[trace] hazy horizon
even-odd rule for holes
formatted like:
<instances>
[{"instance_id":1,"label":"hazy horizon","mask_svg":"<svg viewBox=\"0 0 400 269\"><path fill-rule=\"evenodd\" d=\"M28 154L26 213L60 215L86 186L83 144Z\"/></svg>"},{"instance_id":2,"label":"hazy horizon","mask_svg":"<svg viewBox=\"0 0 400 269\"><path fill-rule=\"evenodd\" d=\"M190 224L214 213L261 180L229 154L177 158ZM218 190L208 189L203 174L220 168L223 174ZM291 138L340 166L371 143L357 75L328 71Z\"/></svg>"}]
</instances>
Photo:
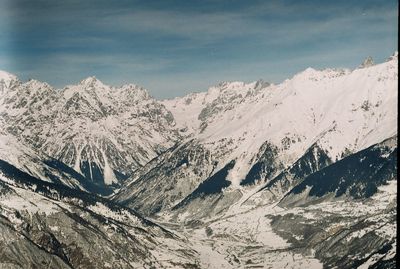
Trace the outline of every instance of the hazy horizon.
<instances>
[{"instance_id":1,"label":"hazy horizon","mask_svg":"<svg viewBox=\"0 0 400 269\"><path fill-rule=\"evenodd\" d=\"M95 76L106 84L116 86L132 82L149 90L150 94L158 99L172 98L194 92L204 91L222 81L239 81L250 82L260 79L277 84L310 66L316 69L331 68L356 68L367 56L372 56L375 62L382 62L396 51L398 43L397 37L398 1L343 1L323 3L316 1L252 1L248 2L234 1L152 1L148 3L125 1L112 2L102 1L70 1L58 2L43 0L34 3L24 0L2 0L0 4L0 69L13 73L25 81L31 78L46 82L57 88L76 83L89 76Z\"/></svg>"}]
</instances>

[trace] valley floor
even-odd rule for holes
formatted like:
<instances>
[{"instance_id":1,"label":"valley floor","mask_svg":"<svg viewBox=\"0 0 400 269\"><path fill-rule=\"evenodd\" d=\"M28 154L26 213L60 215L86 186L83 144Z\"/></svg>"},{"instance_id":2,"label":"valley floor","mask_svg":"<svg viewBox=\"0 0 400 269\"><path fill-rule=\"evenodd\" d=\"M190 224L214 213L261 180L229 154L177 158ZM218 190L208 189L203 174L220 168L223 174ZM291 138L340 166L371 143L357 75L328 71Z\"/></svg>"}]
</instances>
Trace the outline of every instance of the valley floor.
<instances>
[{"instance_id":1,"label":"valley floor","mask_svg":"<svg viewBox=\"0 0 400 269\"><path fill-rule=\"evenodd\" d=\"M201 268L331 268L337 266L341 268L368 268L368 264L390 264L394 262L396 251L396 203L397 181L393 180L387 185L380 187L379 192L371 198L360 201L343 199L339 200L335 199L313 204L303 207L296 207L288 209L280 207L276 204L259 206L255 208L242 207L242 212L228 213L221 217L204 221L189 221L181 225L164 222L160 222L163 226L168 227L187 239L193 249L199 253ZM379 245L384 246L380 251L373 250Z\"/></svg>"}]
</instances>

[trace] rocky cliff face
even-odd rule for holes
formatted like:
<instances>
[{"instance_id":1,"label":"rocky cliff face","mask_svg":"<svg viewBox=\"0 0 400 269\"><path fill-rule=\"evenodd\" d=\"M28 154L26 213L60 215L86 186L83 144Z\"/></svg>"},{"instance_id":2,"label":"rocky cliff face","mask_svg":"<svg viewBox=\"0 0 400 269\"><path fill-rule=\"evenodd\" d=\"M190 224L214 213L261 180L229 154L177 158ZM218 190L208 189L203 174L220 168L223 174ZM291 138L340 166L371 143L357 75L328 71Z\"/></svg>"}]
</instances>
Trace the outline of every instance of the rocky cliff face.
<instances>
[{"instance_id":1,"label":"rocky cliff face","mask_svg":"<svg viewBox=\"0 0 400 269\"><path fill-rule=\"evenodd\" d=\"M197 268L198 262L195 251L189 248L186 240L152 222L145 219L132 210L119 206L97 196L72 189L63 185L45 182L35 178L13 166L1 160L0 165L0 234L1 242L0 267L5 268L132 268Z\"/></svg>"},{"instance_id":2,"label":"rocky cliff face","mask_svg":"<svg viewBox=\"0 0 400 269\"><path fill-rule=\"evenodd\" d=\"M89 180L100 186L118 185L136 169L142 166L175 143L179 136L173 129L174 121L172 114L161 104L148 95L146 90L135 85L127 85L117 88L106 86L94 77L87 78L76 85L68 86L61 90L56 90L47 84L33 80L23 83L19 82L13 75L3 79L0 101L0 119L3 129L23 143L31 145L35 150L41 151L69 166Z\"/></svg>"}]
</instances>

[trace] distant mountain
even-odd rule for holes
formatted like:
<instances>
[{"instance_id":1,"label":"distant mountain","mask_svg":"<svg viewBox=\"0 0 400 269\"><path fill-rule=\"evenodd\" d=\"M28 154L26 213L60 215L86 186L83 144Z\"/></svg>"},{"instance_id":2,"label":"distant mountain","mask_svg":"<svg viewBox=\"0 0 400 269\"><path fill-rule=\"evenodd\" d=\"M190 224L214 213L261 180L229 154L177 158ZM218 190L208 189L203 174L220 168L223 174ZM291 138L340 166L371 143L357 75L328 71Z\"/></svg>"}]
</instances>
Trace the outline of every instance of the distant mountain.
<instances>
[{"instance_id":1,"label":"distant mountain","mask_svg":"<svg viewBox=\"0 0 400 269\"><path fill-rule=\"evenodd\" d=\"M61 90L57 90L45 83L33 80L23 83L18 80L15 76L2 72L1 76L0 107L0 120L3 130L17 138L21 142L31 145L33 149L41 151L73 168L77 172L99 186L106 187L112 185L117 186L134 171L173 145L178 140L179 136L173 128L174 124L173 116L165 107L150 96L145 89L135 85L127 85L117 88L106 86L94 77L90 77L82 81L77 85L68 86Z\"/></svg>"}]
</instances>

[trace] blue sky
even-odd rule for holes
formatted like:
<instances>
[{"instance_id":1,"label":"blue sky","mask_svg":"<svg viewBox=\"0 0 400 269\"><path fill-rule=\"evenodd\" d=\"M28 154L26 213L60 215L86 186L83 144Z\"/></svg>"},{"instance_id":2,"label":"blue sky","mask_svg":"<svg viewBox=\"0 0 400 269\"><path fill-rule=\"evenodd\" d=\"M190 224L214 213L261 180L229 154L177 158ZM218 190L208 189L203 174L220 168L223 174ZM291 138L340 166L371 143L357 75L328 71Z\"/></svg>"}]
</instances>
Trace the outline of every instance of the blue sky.
<instances>
[{"instance_id":1,"label":"blue sky","mask_svg":"<svg viewBox=\"0 0 400 269\"><path fill-rule=\"evenodd\" d=\"M23 80L33 78L47 82L58 88L78 82L88 76L94 75L105 83L116 86L131 82L146 87L156 98L166 98L183 95L189 92L206 90L210 86L222 81L240 80L248 82L260 79L277 83L310 66L315 68L336 67L354 68L360 64L364 58L370 55L378 62L382 62L397 50L398 42L397 38L398 2L393 0L377 1L360 0L334 1L226 1L222 0L186 1L129 1L125 0L111 1L100 0L96 1L12 0L0 0L0 69L16 74Z\"/></svg>"}]
</instances>

